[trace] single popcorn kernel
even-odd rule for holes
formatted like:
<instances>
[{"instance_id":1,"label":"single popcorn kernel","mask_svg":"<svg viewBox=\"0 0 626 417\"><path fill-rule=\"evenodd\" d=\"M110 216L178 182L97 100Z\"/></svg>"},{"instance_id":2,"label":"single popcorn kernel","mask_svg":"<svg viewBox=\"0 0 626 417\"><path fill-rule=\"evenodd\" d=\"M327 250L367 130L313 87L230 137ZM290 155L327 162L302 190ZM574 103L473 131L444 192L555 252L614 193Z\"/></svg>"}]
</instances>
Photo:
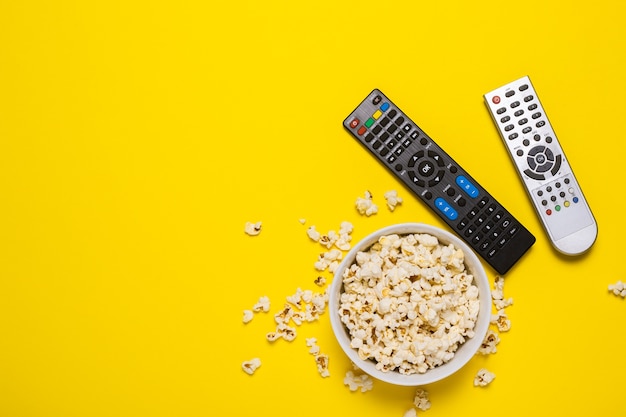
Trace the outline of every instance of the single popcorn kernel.
<instances>
[{"instance_id":1,"label":"single popcorn kernel","mask_svg":"<svg viewBox=\"0 0 626 417\"><path fill-rule=\"evenodd\" d=\"M244 361L242 364L242 368L247 374L252 375L261 365L261 360L258 358L254 358L248 361Z\"/></svg>"},{"instance_id":2,"label":"single popcorn kernel","mask_svg":"<svg viewBox=\"0 0 626 417\"><path fill-rule=\"evenodd\" d=\"M245 233L251 236L255 236L259 234L260 234L262 226L262 222L258 222L254 223L250 222L246 222L244 229Z\"/></svg>"},{"instance_id":3,"label":"single popcorn kernel","mask_svg":"<svg viewBox=\"0 0 626 417\"><path fill-rule=\"evenodd\" d=\"M398 196L397 191L393 190L392 190L385 192L384 197L386 200L389 210L393 212L397 206L403 202L402 198Z\"/></svg>"},{"instance_id":4,"label":"single popcorn kernel","mask_svg":"<svg viewBox=\"0 0 626 417\"><path fill-rule=\"evenodd\" d=\"M243 313L243 321L244 323L248 323L252 320L254 315L252 311L250 310L244 310Z\"/></svg>"},{"instance_id":5,"label":"single popcorn kernel","mask_svg":"<svg viewBox=\"0 0 626 417\"><path fill-rule=\"evenodd\" d=\"M370 216L378 212L378 206L373 202L372 198L372 194L366 190L364 198L358 197L356 201L356 208L358 212L362 215Z\"/></svg>"},{"instance_id":6,"label":"single popcorn kernel","mask_svg":"<svg viewBox=\"0 0 626 417\"><path fill-rule=\"evenodd\" d=\"M429 397L428 391L422 388L417 388L415 393L413 402L415 407L423 411L430 409L431 405Z\"/></svg>"},{"instance_id":7,"label":"single popcorn kernel","mask_svg":"<svg viewBox=\"0 0 626 417\"><path fill-rule=\"evenodd\" d=\"M486 369L482 368L477 373L474 379L474 386L477 386L484 387L491 383L495 378L495 374L494 374Z\"/></svg>"},{"instance_id":8,"label":"single popcorn kernel","mask_svg":"<svg viewBox=\"0 0 626 417\"><path fill-rule=\"evenodd\" d=\"M494 330L489 329L486 336L481 345L478 352L485 355L488 354L496 353L496 346L500 341L498 334L493 331Z\"/></svg>"}]
</instances>

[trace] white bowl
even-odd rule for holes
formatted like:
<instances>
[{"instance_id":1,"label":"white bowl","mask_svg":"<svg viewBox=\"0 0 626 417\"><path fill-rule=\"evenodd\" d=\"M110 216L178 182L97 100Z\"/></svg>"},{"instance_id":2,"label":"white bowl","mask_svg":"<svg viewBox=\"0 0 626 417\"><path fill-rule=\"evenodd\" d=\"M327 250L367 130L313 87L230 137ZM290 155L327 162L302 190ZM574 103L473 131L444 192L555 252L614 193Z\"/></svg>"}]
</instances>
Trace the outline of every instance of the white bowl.
<instances>
[{"instance_id":1,"label":"white bowl","mask_svg":"<svg viewBox=\"0 0 626 417\"><path fill-rule=\"evenodd\" d=\"M398 385L409 386L417 386L432 383L447 377L460 369L476 354L486 335L489 327L491 315L491 300L490 285L483 267L480 261L471 248L459 238L451 233L436 227L419 223L405 223L386 227L372 233L353 246L334 273L334 277L329 290L329 302L328 306L332 328L336 338L344 351L352 362L366 373L379 380ZM396 370L386 371L378 370L373 359L362 360L359 356L357 350L351 347L351 338L348 330L342 322L339 314L340 298L343 288L343 271L354 263L358 252L367 250L383 236L395 234L399 235L416 234L424 233L437 237L441 244L451 244L464 252L466 269L472 274L479 293L479 310L474 329L474 335L459 346L454 355L449 361L429 369L423 373L403 374Z\"/></svg>"}]
</instances>

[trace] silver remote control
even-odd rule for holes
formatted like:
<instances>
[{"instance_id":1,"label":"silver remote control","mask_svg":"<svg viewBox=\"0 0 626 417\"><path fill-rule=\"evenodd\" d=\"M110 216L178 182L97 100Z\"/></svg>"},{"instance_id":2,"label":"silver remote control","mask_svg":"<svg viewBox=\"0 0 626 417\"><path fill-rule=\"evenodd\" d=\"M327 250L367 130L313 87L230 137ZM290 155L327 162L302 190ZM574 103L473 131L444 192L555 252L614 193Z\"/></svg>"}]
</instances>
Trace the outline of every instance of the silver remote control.
<instances>
[{"instance_id":1,"label":"silver remote control","mask_svg":"<svg viewBox=\"0 0 626 417\"><path fill-rule=\"evenodd\" d=\"M524 76L484 95L485 102L522 180L538 215L554 247L560 252L567 255L578 255L589 249L596 240L598 229L597 224L542 105L528 76Z\"/></svg>"}]
</instances>

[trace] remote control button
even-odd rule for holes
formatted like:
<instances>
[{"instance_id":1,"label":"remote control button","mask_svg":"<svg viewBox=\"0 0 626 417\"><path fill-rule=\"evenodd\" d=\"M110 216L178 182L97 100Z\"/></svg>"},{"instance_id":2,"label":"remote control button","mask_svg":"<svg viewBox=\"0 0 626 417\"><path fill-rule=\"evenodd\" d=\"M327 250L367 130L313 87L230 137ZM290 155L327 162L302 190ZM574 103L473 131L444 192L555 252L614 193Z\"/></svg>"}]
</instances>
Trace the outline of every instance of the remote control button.
<instances>
[{"instance_id":1,"label":"remote control button","mask_svg":"<svg viewBox=\"0 0 626 417\"><path fill-rule=\"evenodd\" d=\"M512 97L515 93L515 91L514 90L510 90L506 92L505 95L508 99L508 97Z\"/></svg>"},{"instance_id":2,"label":"remote control button","mask_svg":"<svg viewBox=\"0 0 626 417\"><path fill-rule=\"evenodd\" d=\"M405 121L404 117L401 116L397 118L394 122L397 126L401 126L404 122Z\"/></svg>"},{"instance_id":3,"label":"remote control button","mask_svg":"<svg viewBox=\"0 0 626 417\"><path fill-rule=\"evenodd\" d=\"M440 155L435 152L431 150L428 151L428 156L436 161L438 166L443 167L444 165L443 161L440 156Z\"/></svg>"},{"instance_id":4,"label":"remote control button","mask_svg":"<svg viewBox=\"0 0 626 417\"><path fill-rule=\"evenodd\" d=\"M369 143L370 142L376 137L371 133L368 133L365 137L365 141Z\"/></svg>"},{"instance_id":5,"label":"remote control button","mask_svg":"<svg viewBox=\"0 0 626 417\"><path fill-rule=\"evenodd\" d=\"M533 95L529 95L525 97L524 100L526 102L528 102L534 99L534 96Z\"/></svg>"},{"instance_id":6,"label":"remote control button","mask_svg":"<svg viewBox=\"0 0 626 417\"><path fill-rule=\"evenodd\" d=\"M432 176L435 172L435 168L433 164L430 160L427 160L420 162L417 168L418 168L418 174L424 177L428 177Z\"/></svg>"},{"instance_id":7,"label":"remote control button","mask_svg":"<svg viewBox=\"0 0 626 417\"><path fill-rule=\"evenodd\" d=\"M359 125L360 121L358 118L353 118L350 122L349 124L350 128L354 129L355 128Z\"/></svg>"},{"instance_id":8,"label":"remote control button","mask_svg":"<svg viewBox=\"0 0 626 417\"><path fill-rule=\"evenodd\" d=\"M513 108L515 108L519 106L520 104L520 102L518 101L514 101L516 102L511 103L510 107Z\"/></svg>"},{"instance_id":9,"label":"remote control button","mask_svg":"<svg viewBox=\"0 0 626 417\"><path fill-rule=\"evenodd\" d=\"M382 127L380 125L376 125L372 130L374 134L378 135L382 130Z\"/></svg>"},{"instance_id":10,"label":"remote control button","mask_svg":"<svg viewBox=\"0 0 626 417\"><path fill-rule=\"evenodd\" d=\"M396 116L397 112L395 109L393 109L388 113L388 117L391 119L392 119Z\"/></svg>"},{"instance_id":11,"label":"remote control button","mask_svg":"<svg viewBox=\"0 0 626 417\"><path fill-rule=\"evenodd\" d=\"M397 130L397 126L395 124L391 124L387 129L387 133L388 131L391 135L393 133Z\"/></svg>"},{"instance_id":12,"label":"remote control button","mask_svg":"<svg viewBox=\"0 0 626 417\"><path fill-rule=\"evenodd\" d=\"M413 132L409 135L411 139L415 140L416 139L419 137L419 133L416 131Z\"/></svg>"},{"instance_id":13,"label":"remote control button","mask_svg":"<svg viewBox=\"0 0 626 417\"><path fill-rule=\"evenodd\" d=\"M376 150L380 148L383 144L381 141L377 140L372 144L372 148Z\"/></svg>"},{"instance_id":14,"label":"remote control button","mask_svg":"<svg viewBox=\"0 0 626 417\"><path fill-rule=\"evenodd\" d=\"M510 131L515 127L511 124L509 126L508 124L505 128L504 127L505 131Z\"/></svg>"},{"instance_id":15,"label":"remote control button","mask_svg":"<svg viewBox=\"0 0 626 417\"><path fill-rule=\"evenodd\" d=\"M377 95L372 99L372 103L375 105L377 105L382 101L382 97L381 95Z\"/></svg>"},{"instance_id":16,"label":"remote control button","mask_svg":"<svg viewBox=\"0 0 626 417\"><path fill-rule=\"evenodd\" d=\"M529 88L528 84L524 84L519 87L519 91L524 91Z\"/></svg>"},{"instance_id":17,"label":"remote control button","mask_svg":"<svg viewBox=\"0 0 626 417\"><path fill-rule=\"evenodd\" d=\"M505 116L501 118L500 121L501 123L505 123L509 121L510 120L510 116Z\"/></svg>"},{"instance_id":18,"label":"remote control button","mask_svg":"<svg viewBox=\"0 0 626 417\"><path fill-rule=\"evenodd\" d=\"M380 121L380 125L383 127L387 126L391 120L387 117L385 117Z\"/></svg>"},{"instance_id":19,"label":"remote control button","mask_svg":"<svg viewBox=\"0 0 626 417\"><path fill-rule=\"evenodd\" d=\"M545 176L541 174L538 174L529 169L525 169L527 170L524 170L524 173L531 178L538 180L545 180Z\"/></svg>"},{"instance_id":20,"label":"remote control button","mask_svg":"<svg viewBox=\"0 0 626 417\"><path fill-rule=\"evenodd\" d=\"M439 197L435 199L435 207L450 220L456 220L458 217L458 213L447 201L440 197Z\"/></svg>"},{"instance_id":21,"label":"remote control button","mask_svg":"<svg viewBox=\"0 0 626 417\"><path fill-rule=\"evenodd\" d=\"M492 98L492 102L495 104L499 104L501 100L499 96L495 96Z\"/></svg>"},{"instance_id":22,"label":"remote control button","mask_svg":"<svg viewBox=\"0 0 626 417\"><path fill-rule=\"evenodd\" d=\"M552 176L553 175L556 175L558 172L561 166L562 161L562 157L559 153L559 155L556 155L554 165L551 171ZM569 179L567 179L565 180L566 184L569 183Z\"/></svg>"},{"instance_id":23,"label":"remote control button","mask_svg":"<svg viewBox=\"0 0 626 417\"><path fill-rule=\"evenodd\" d=\"M533 114L532 117L533 119L537 119L537 118L541 117L542 114L539 112L537 112Z\"/></svg>"},{"instance_id":24,"label":"remote control button","mask_svg":"<svg viewBox=\"0 0 626 417\"><path fill-rule=\"evenodd\" d=\"M443 178L445 174L446 173L442 170L441 170L439 171L438 171L436 176L428 182L428 185L431 187L437 185Z\"/></svg>"},{"instance_id":25,"label":"remote control button","mask_svg":"<svg viewBox=\"0 0 626 417\"><path fill-rule=\"evenodd\" d=\"M533 104L535 103L532 104L528 106L528 110L531 111L537 109L538 105L537 107L537 104Z\"/></svg>"},{"instance_id":26,"label":"remote control button","mask_svg":"<svg viewBox=\"0 0 626 417\"><path fill-rule=\"evenodd\" d=\"M425 181L418 176L415 172L416 171L408 171L408 173L410 176L413 183L421 187L423 187L426 185Z\"/></svg>"},{"instance_id":27,"label":"remote control button","mask_svg":"<svg viewBox=\"0 0 626 417\"><path fill-rule=\"evenodd\" d=\"M365 126L361 126L357 132L358 135L361 136L367 131L367 128Z\"/></svg>"},{"instance_id":28,"label":"remote control button","mask_svg":"<svg viewBox=\"0 0 626 417\"><path fill-rule=\"evenodd\" d=\"M523 113L524 115L524 110L520 109L520 110L515 111L514 116L518 117L522 115Z\"/></svg>"},{"instance_id":29,"label":"remote control button","mask_svg":"<svg viewBox=\"0 0 626 417\"><path fill-rule=\"evenodd\" d=\"M528 121L528 119L527 118L523 118L519 120L518 123L519 125L523 125L527 123Z\"/></svg>"},{"instance_id":30,"label":"remote control button","mask_svg":"<svg viewBox=\"0 0 626 417\"><path fill-rule=\"evenodd\" d=\"M460 175L456 177L456 182L459 187L471 198L473 199L479 196L479 191L477 187L473 184L463 175Z\"/></svg>"},{"instance_id":31,"label":"remote control button","mask_svg":"<svg viewBox=\"0 0 626 417\"><path fill-rule=\"evenodd\" d=\"M528 133L533 129L530 126L529 127L525 127L522 131L524 134Z\"/></svg>"},{"instance_id":32,"label":"remote control button","mask_svg":"<svg viewBox=\"0 0 626 417\"><path fill-rule=\"evenodd\" d=\"M536 125L537 128L543 127L545 125L545 121L539 121Z\"/></svg>"},{"instance_id":33,"label":"remote control button","mask_svg":"<svg viewBox=\"0 0 626 417\"><path fill-rule=\"evenodd\" d=\"M369 118L364 124L367 128L369 128L374 124L375 120L373 118Z\"/></svg>"},{"instance_id":34,"label":"remote control button","mask_svg":"<svg viewBox=\"0 0 626 417\"><path fill-rule=\"evenodd\" d=\"M372 118L376 120L380 118L381 117L383 113L379 110L377 110L373 113Z\"/></svg>"},{"instance_id":35,"label":"remote control button","mask_svg":"<svg viewBox=\"0 0 626 417\"><path fill-rule=\"evenodd\" d=\"M420 158L424 157L424 152L425 151L421 150L412 155L411 157L408 164L409 167L414 167L416 163Z\"/></svg>"},{"instance_id":36,"label":"remote control button","mask_svg":"<svg viewBox=\"0 0 626 417\"><path fill-rule=\"evenodd\" d=\"M386 102L387 103L383 103L380 108L381 111L384 112L388 110L390 106L390 104Z\"/></svg>"},{"instance_id":37,"label":"remote control button","mask_svg":"<svg viewBox=\"0 0 626 417\"><path fill-rule=\"evenodd\" d=\"M412 127L410 124L406 124L403 128L403 131L407 133L410 131L411 131Z\"/></svg>"},{"instance_id":38,"label":"remote control button","mask_svg":"<svg viewBox=\"0 0 626 417\"><path fill-rule=\"evenodd\" d=\"M502 107L498 108L496 112L498 113L496 114L502 114L506 112L506 107Z\"/></svg>"},{"instance_id":39,"label":"remote control button","mask_svg":"<svg viewBox=\"0 0 626 417\"><path fill-rule=\"evenodd\" d=\"M513 140L517 138L518 136L518 134L514 132L515 133L513 133L508 136L509 140Z\"/></svg>"}]
</instances>

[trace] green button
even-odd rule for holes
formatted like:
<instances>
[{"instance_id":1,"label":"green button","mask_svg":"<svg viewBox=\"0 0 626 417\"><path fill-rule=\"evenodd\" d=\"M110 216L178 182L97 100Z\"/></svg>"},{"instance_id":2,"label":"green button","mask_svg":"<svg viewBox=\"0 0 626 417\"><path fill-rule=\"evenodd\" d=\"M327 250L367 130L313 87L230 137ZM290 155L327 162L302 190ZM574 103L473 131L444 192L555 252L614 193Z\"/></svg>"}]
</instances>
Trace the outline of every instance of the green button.
<instances>
[{"instance_id":1,"label":"green button","mask_svg":"<svg viewBox=\"0 0 626 417\"><path fill-rule=\"evenodd\" d=\"M365 125L368 129L369 128L374 124L374 120L373 118L369 118L365 123Z\"/></svg>"},{"instance_id":2,"label":"green button","mask_svg":"<svg viewBox=\"0 0 626 417\"><path fill-rule=\"evenodd\" d=\"M562 206L559 205L555 206L555 210L558 211L562 210L561 209L561 207Z\"/></svg>"}]
</instances>

